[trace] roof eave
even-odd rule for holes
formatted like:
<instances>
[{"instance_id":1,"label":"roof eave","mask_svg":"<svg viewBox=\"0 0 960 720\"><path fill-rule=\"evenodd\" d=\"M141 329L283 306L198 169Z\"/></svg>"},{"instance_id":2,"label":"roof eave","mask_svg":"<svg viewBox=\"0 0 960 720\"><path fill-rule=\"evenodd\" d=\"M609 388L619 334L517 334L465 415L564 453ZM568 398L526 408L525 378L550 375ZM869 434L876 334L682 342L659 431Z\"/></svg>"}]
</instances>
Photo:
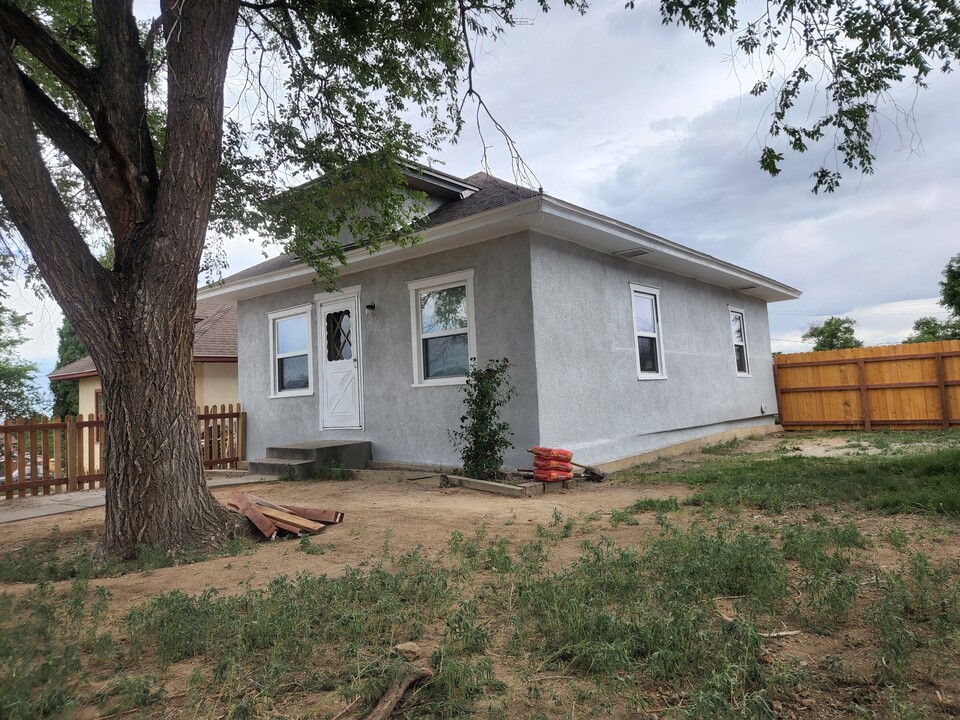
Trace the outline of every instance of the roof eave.
<instances>
[{"instance_id":1,"label":"roof eave","mask_svg":"<svg viewBox=\"0 0 960 720\"><path fill-rule=\"evenodd\" d=\"M343 275L407 259L475 243L506 233L527 229L531 223L524 217L535 215L539 209L539 197L535 196L457 220L423 230L417 243L400 246L392 244L384 246L372 254L365 246L346 251L346 265L338 261L333 265ZM298 264L290 267L237 281L198 289L198 300L232 303L305 285L317 278L316 272L309 266Z\"/></svg>"},{"instance_id":2,"label":"roof eave","mask_svg":"<svg viewBox=\"0 0 960 720\"><path fill-rule=\"evenodd\" d=\"M622 259L621 253L636 250L645 251L639 260L631 261L702 281L770 302L800 298L801 292L791 286L624 223L550 196L539 195L422 231L419 243L405 246L388 245L371 254L363 247L347 252L347 265L336 264L343 275L504 235L521 230L535 230ZM317 276L312 268L299 264L292 267L232 283L201 289L198 297L205 301L229 302L261 296L308 284Z\"/></svg>"},{"instance_id":3,"label":"roof eave","mask_svg":"<svg viewBox=\"0 0 960 720\"><path fill-rule=\"evenodd\" d=\"M693 278L772 302L796 299L802 294L799 290L765 276L653 234L641 229L550 196L544 196L542 209L544 218L540 231L622 259L622 253L640 250L644 253L630 261Z\"/></svg>"}]
</instances>

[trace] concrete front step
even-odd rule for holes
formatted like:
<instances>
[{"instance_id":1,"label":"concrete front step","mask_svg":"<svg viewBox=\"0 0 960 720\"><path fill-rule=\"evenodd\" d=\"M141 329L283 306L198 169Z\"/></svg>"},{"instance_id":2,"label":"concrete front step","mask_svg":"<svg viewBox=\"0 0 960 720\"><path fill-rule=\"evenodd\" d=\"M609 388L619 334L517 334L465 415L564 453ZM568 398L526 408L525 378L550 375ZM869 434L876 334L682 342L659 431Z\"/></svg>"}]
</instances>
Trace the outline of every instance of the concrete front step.
<instances>
[{"instance_id":1,"label":"concrete front step","mask_svg":"<svg viewBox=\"0 0 960 720\"><path fill-rule=\"evenodd\" d=\"M295 477L303 479L311 477L318 470L322 468L337 467L351 469L364 469L372 456L371 441L337 441L327 440L268 447L266 453L267 457L249 462L249 472L270 475L281 475L290 467Z\"/></svg>"}]
</instances>

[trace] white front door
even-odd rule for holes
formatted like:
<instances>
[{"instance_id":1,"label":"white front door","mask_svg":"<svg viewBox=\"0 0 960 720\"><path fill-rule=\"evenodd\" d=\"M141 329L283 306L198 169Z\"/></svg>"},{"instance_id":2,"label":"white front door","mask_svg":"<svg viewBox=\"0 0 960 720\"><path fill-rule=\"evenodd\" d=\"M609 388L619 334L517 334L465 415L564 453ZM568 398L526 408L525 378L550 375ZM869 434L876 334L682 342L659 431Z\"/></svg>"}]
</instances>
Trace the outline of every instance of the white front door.
<instances>
[{"instance_id":1,"label":"white front door","mask_svg":"<svg viewBox=\"0 0 960 720\"><path fill-rule=\"evenodd\" d=\"M359 299L357 294L322 302L318 316L320 327L318 335L320 342L321 372L321 429L336 428L361 428L362 422L360 364L360 341L358 317Z\"/></svg>"}]
</instances>

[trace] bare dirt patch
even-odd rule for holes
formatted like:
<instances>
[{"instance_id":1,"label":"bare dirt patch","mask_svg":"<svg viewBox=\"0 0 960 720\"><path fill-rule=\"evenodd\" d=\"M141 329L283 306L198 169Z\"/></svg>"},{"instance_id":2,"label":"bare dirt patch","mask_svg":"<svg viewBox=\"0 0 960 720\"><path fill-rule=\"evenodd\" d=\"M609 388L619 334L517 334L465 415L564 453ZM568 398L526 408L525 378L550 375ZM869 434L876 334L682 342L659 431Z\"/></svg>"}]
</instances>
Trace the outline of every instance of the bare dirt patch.
<instances>
[{"instance_id":1,"label":"bare dirt patch","mask_svg":"<svg viewBox=\"0 0 960 720\"><path fill-rule=\"evenodd\" d=\"M486 523L491 533L522 542L536 536L536 524L549 522L555 509L565 517L582 518L595 513L609 530L607 516L612 509L625 507L642 498L686 498L693 491L686 485L661 485L641 486L616 482L583 483L575 490L554 492L529 498L517 499L459 488L442 488L438 477L415 480L383 480L276 482L214 489L214 495L222 500L237 488L275 502L340 510L345 513L345 521L312 538L312 543L323 548L323 554L302 553L295 539L261 543L251 555L218 558L202 562L93 581L112 592L111 612L120 612L150 596L176 589L193 595L212 587L225 594L265 586L275 577L306 572L335 576L342 574L347 566L356 567L383 557L386 543L395 552L420 546L433 553L443 549L454 530L469 534ZM63 535L97 532L103 526L104 508L95 508L3 525L0 552L8 552L26 543L46 537L56 526ZM24 591L23 585L0 583L0 591ZM656 527L649 512L642 526L647 533ZM632 534L639 532L641 525L619 528ZM570 552L575 556L578 551L575 543Z\"/></svg>"}]
</instances>

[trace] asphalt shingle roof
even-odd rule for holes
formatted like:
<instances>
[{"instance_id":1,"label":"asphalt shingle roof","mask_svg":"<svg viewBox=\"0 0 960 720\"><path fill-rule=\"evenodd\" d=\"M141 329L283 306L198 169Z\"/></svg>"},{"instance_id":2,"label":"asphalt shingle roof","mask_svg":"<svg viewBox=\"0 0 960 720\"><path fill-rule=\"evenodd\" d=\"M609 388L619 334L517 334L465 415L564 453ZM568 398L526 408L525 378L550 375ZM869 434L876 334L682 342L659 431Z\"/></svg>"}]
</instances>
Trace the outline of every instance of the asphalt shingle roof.
<instances>
[{"instance_id":1,"label":"asphalt shingle roof","mask_svg":"<svg viewBox=\"0 0 960 720\"><path fill-rule=\"evenodd\" d=\"M236 307L232 305L223 305L211 303L198 303L195 315L196 320L195 331L194 357L198 359L205 358L237 359L237 326ZM56 370L47 376L51 380L55 380L75 377L97 375L97 370L91 357L86 356Z\"/></svg>"},{"instance_id":2,"label":"asphalt shingle roof","mask_svg":"<svg viewBox=\"0 0 960 720\"><path fill-rule=\"evenodd\" d=\"M435 210L427 217L421 229L431 229L487 211L506 206L538 195L535 191L495 177L484 172L479 172L464 179L465 183L478 187L478 191L462 199L449 201ZM284 254L268 260L224 278L223 282L227 284L298 266L300 262L294 254Z\"/></svg>"}]
</instances>

